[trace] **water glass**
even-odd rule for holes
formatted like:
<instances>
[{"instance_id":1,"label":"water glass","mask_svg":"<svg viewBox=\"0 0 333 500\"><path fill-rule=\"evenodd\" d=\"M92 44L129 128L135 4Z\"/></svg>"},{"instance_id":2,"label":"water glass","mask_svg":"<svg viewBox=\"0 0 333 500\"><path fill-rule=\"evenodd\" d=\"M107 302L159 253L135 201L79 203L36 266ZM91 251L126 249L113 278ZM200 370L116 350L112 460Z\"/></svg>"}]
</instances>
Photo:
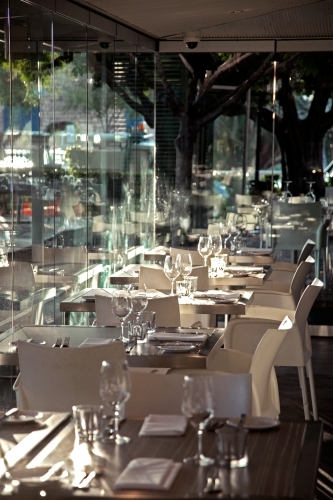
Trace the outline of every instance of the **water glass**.
<instances>
[{"instance_id":1,"label":"water glass","mask_svg":"<svg viewBox=\"0 0 333 500\"><path fill-rule=\"evenodd\" d=\"M146 321L142 321L140 318L139 321L129 321L128 324L128 330L129 342L140 343L145 343L147 340L147 336L149 325L150 324Z\"/></svg>"},{"instance_id":2,"label":"water glass","mask_svg":"<svg viewBox=\"0 0 333 500\"><path fill-rule=\"evenodd\" d=\"M224 466L232 468L238 468L247 466L248 464L247 444L248 430L241 427L233 427L226 425L221 428L216 430L217 438L217 464L220 466Z\"/></svg>"},{"instance_id":3,"label":"water glass","mask_svg":"<svg viewBox=\"0 0 333 500\"><path fill-rule=\"evenodd\" d=\"M72 407L75 430L75 434L80 440L89 441L94 441L98 439L100 435L101 431L101 425L103 413L103 406L99 405L76 405Z\"/></svg>"},{"instance_id":4,"label":"water glass","mask_svg":"<svg viewBox=\"0 0 333 500\"><path fill-rule=\"evenodd\" d=\"M140 315L140 320L143 322L147 322L148 324L148 333L154 333L156 330L156 312L154 311L143 311Z\"/></svg>"},{"instance_id":5,"label":"water glass","mask_svg":"<svg viewBox=\"0 0 333 500\"><path fill-rule=\"evenodd\" d=\"M188 276L184 278L184 282L185 281L189 283L189 297L192 298L194 297L194 294L197 290L198 281L198 277L196 276Z\"/></svg>"},{"instance_id":6,"label":"water glass","mask_svg":"<svg viewBox=\"0 0 333 500\"><path fill-rule=\"evenodd\" d=\"M176 284L176 293L178 296L179 297L188 297L189 295L189 286L190 286L189 282L184 280L185 281L177 281Z\"/></svg>"}]
</instances>

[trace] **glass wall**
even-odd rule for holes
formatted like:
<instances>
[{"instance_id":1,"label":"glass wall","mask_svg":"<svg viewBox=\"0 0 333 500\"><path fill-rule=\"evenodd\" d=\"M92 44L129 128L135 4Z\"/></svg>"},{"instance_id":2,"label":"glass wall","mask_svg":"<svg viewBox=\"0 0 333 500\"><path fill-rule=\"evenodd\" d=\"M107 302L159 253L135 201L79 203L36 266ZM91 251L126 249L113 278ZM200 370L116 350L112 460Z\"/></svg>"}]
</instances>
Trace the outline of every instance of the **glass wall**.
<instances>
[{"instance_id":1,"label":"glass wall","mask_svg":"<svg viewBox=\"0 0 333 500\"><path fill-rule=\"evenodd\" d=\"M155 131L154 54L109 34L18 0L1 1L0 38L1 63L0 68L0 130L1 138L0 161L0 331L23 324L52 324L64 321L59 306L61 301L86 287L109 286L109 273L135 260L154 242L154 214L155 182L154 177ZM65 318L79 323L83 318Z\"/></svg>"}]
</instances>

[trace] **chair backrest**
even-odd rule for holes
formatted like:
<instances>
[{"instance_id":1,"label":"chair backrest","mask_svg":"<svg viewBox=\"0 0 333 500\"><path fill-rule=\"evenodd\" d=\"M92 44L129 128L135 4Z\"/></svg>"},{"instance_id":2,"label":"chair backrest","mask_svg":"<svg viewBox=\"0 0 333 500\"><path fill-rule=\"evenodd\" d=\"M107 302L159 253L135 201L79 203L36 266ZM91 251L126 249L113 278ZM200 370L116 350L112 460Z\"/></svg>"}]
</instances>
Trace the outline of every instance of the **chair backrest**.
<instances>
[{"instance_id":1,"label":"chair backrest","mask_svg":"<svg viewBox=\"0 0 333 500\"><path fill-rule=\"evenodd\" d=\"M305 331L308 317L311 309L319 293L323 286L323 282L316 278L307 286L301 296L296 308L294 322L298 327L302 340L304 346L305 340Z\"/></svg>"},{"instance_id":2,"label":"chair backrest","mask_svg":"<svg viewBox=\"0 0 333 500\"><path fill-rule=\"evenodd\" d=\"M120 321L117 316L114 315L111 305L112 305L112 297L96 293L95 296L95 302L96 322L96 326L120 326Z\"/></svg>"},{"instance_id":3,"label":"chair backrest","mask_svg":"<svg viewBox=\"0 0 333 500\"><path fill-rule=\"evenodd\" d=\"M169 296L157 298L149 299L148 304L145 310L148 311L156 311L156 327L179 327L181 323L180 322L180 312L179 307L178 298L175 294L175 296Z\"/></svg>"},{"instance_id":4,"label":"chair backrest","mask_svg":"<svg viewBox=\"0 0 333 500\"><path fill-rule=\"evenodd\" d=\"M191 270L190 276L198 276L197 289L201 291L206 291L210 288L209 287L208 266L195 266L197 267L193 267L192 272ZM177 280L177 281L181 279L181 277Z\"/></svg>"},{"instance_id":5,"label":"chair backrest","mask_svg":"<svg viewBox=\"0 0 333 500\"><path fill-rule=\"evenodd\" d=\"M280 407L278 393L278 388L274 366L275 358L290 329L292 329L293 325L290 319L286 317L281 324L278 330L274 329L267 330L258 345L252 359L250 370L252 377L252 386L253 392L252 407L254 415L262 415L276 417L280 412Z\"/></svg>"},{"instance_id":6,"label":"chair backrest","mask_svg":"<svg viewBox=\"0 0 333 500\"><path fill-rule=\"evenodd\" d=\"M103 404L99 394L99 377L102 360L125 359L124 347L122 341L113 341L108 344L79 348L60 349L23 342L19 342L18 349L20 372L19 376L14 385L17 395L17 403L19 408L47 411L71 411L72 406L76 404Z\"/></svg>"},{"instance_id":7,"label":"chair backrest","mask_svg":"<svg viewBox=\"0 0 333 500\"><path fill-rule=\"evenodd\" d=\"M171 373L166 375L150 373L136 373L131 372L132 378L132 389L131 396L126 405L125 416L132 417L145 416L151 414L181 414L181 406L183 387L184 374ZM211 375L213 380L214 400L214 415L219 418L239 417L242 412L251 415L251 375L247 374L222 374L218 372L207 370L191 370L187 373L191 376L202 375Z\"/></svg>"},{"instance_id":8,"label":"chair backrest","mask_svg":"<svg viewBox=\"0 0 333 500\"><path fill-rule=\"evenodd\" d=\"M249 206L251 206L256 203L259 203L261 196L259 195L248 195L236 194L235 197L235 201L236 207Z\"/></svg>"},{"instance_id":9,"label":"chair backrest","mask_svg":"<svg viewBox=\"0 0 333 500\"><path fill-rule=\"evenodd\" d=\"M330 224L330 219L325 219L324 221L319 224L316 235L316 242L315 246L317 251L321 249L326 247L328 243L328 232L327 230Z\"/></svg>"},{"instance_id":10,"label":"chair backrest","mask_svg":"<svg viewBox=\"0 0 333 500\"><path fill-rule=\"evenodd\" d=\"M305 243L303 247L300 252L297 262L298 266L301 262L305 261L308 256L309 256L316 245L314 241L310 239L308 239Z\"/></svg>"},{"instance_id":11,"label":"chair backrest","mask_svg":"<svg viewBox=\"0 0 333 500\"><path fill-rule=\"evenodd\" d=\"M170 254L173 258L174 257L178 254L182 253L186 253L190 254L192 259L192 263L195 267L197 265L201 266L204 264L204 260L197 250L191 250L176 248L170 247Z\"/></svg>"},{"instance_id":12,"label":"chair backrest","mask_svg":"<svg viewBox=\"0 0 333 500\"><path fill-rule=\"evenodd\" d=\"M171 286L171 282L166 276L164 272L163 267L156 265L151 265L147 266L143 265L140 265L139 276L139 286L146 285L147 290L148 289L169 290Z\"/></svg>"},{"instance_id":13,"label":"chair backrest","mask_svg":"<svg viewBox=\"0 0 333 500\"><path fill-rule=\"evenodd\" d=\"M305 261L301 262L298 266L293 276L290 287L290 292L294 299L295 304L298 304L305 282L306 278L307 277L315 262L315 260L310 256L308 256Z\"/></svg>"}]
</instances>

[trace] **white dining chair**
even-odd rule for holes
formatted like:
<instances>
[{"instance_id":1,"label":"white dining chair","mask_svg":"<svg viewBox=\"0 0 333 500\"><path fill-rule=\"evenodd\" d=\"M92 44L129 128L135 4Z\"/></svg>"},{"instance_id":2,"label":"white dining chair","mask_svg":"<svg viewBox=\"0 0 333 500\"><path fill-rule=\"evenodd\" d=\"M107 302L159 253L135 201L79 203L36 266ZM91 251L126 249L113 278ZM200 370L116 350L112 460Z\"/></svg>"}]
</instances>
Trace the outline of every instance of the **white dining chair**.
<instances>
[{"instance_id":1,"label":"white dining chair","mask_svg":"<svg viewBox=\"0 0 333 500\"><path fill-rule=\"evenodd\" d=\"M296 263L287 262L281 261L277 261L270 265L272 265L274 271L278 271L295 272L299 264L304 261L310 256L316 245L314 241L310 239L307 239L302 248L300 252Z\"/></svg>"},{"instance_id":2,"label":"white dining chair","mask_svg":"<svg viewBox=\"0 0 333 500\"><path fill-rule=\"evenodd\" d=\"M164 272L163 267L155 264L150 265L140 265L139 272L139 285L141 288L144 284L147 289L170 290L171 286L171 282L167 277Z\"/></svg>"},{"instance_id":3,"label":"white dining chair","mask_svg":"<svg viewBox=\"0 0 333 500\"><path fill-rule=\"evenodd\" d=\"M139 417L146 416L150 414L181 414L181 405L183 388L184 374L168 374L142 373L131 371L132 389L130 398L126 403L125 413L127 417ZM252 397L251 380L252 378L250 374L224 374L217 371L201 370L191 372L191 376L202 375L208 375L212 376L213 385L214 409L214 416L218 418L238 417L243 413L250 415L252 414Z\"/></svg>"},{"instance_id":4,"label":"white dining chair","mask_svg":"<svg viewBox=\"0 0 333 500\"><path fill-rule=\"evenodd\" d=\"M268 318L274 316L274 310L278 308L290 311L295 311L299 300L305 285L306 279L314 264L314 260L310 255L305 261L300 263L293 275L290 283L276 281L272 281L270 289L264 287L253 289L253 298L250 305L247 310L246 316L251 317L257 317ZM290 313L287 311L284 316Z\"/></svg>"},{"instance_id":5,"label":"white dining chair","mask_svg":"<svg viewBox=\"0 0 333 500\"><path fill-rule=\"evenodd\" d=\"M307 319L310 311L315 300L324 284L318 279L314 279L312 283L307 286L301 297L294 313L290 311L293 324L289 331L285 341L279 350L274 362L275 366L290 366L297 367L302 395L304 412L306 421L310 419L309 405L307 393L305 373L305 367L309 380L312 408L314 419L318 420L318 413L316 400L315 387L312 364L312 353L311 338L308 331ZM247 353L254 353L263 336L268 328L275 328L280 322L285 311L277 308L274 315L267 316L267 318L250 318L245 316L230 320L224 333L223 341L226 349L235 349Z\"/></svg>"},{"instance_id":6,"label":"white dining chair","mask_svg":"<svg viewBox=\"0 0 333 500\"><path fill-rule=\"evenodd\" d=\"M177 296L167 296L165 297L159 297L153 298L148 300L148 304L145 310L148 311L155 311L156 315L155 322L156 320L156 327L177 327L181 326L181 319L179 305Z\"/></svg>"},{"instance_id":7,"label":"white dining chair","mask_svg":"<svg viewBox=\"0 0 333 500\"><path fill-rule=\"evenodd\" d=\"M207 370L217 370L223 372L236 374L239 373L249 373L252 377L252 415L276 418L280 412L280 406L279 393L274 364L274 360L276 355L293 325L287 316L280 325L274 329L270 329L265 332L255 350L254 354L251 354L231 349L221 348L218 342L208 355L206 362ZM191 375L192 371L184 369L172 369L167 373L176 374L187 374ZM198 373L197 369L194 373Z\"/></svg>"},{"instance_id":8,"label":"white dining chair","mask_svg":"<svg viewBox=\"0 0 333 500\"><path fill-rule=\"evenodd\" d=\"M180 248L170 247L170 254L172 257L176 257L178 253L179 254L183 253L187 253L191 255L192 261L193 266L203 266L204 262L204 260L197 250L182 249Z\"/></svg>"},{"instance_id":9,"label":"white dining chair","mask_svg":"<svg viewBox=\"0 0 333 500\"><path fill-rule=\"evenodd\" d=\"M16 394L17 405L18 409L25 409L47 411L71 411L73 404L103 404L99 394L99 379L102 360L125 359L125 353L123 343L119 341L111 341L107 344L82 348L56 348L18 341L18 351L20 372L14 384L13 388Z\"/></svg>"}]
</instances>

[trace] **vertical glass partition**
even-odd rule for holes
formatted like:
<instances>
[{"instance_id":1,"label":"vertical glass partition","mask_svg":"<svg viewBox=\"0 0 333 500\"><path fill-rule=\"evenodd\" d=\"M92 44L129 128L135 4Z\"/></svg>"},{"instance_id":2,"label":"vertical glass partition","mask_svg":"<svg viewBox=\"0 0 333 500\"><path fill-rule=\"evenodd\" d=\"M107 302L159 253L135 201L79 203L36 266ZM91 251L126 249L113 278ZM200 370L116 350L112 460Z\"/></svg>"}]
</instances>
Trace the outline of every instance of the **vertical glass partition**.
<instances>
[{"instance_id":1,"label":"vertical glass partition","mask_svg":"<svg viewBox=\"0 0 333 500\"><path fill-rule=\"evenodd\" d=\"M1 66L0 71L0 138L0 331L23 324L60 324L64 319L60 311L60 302L87 287L109 286L109 273L141 258L143 250L154 244L154 129L155 125L154 68L154 54L106 33L19 0L1 2L0 39Z\"/></svg>"}]
</instances>

